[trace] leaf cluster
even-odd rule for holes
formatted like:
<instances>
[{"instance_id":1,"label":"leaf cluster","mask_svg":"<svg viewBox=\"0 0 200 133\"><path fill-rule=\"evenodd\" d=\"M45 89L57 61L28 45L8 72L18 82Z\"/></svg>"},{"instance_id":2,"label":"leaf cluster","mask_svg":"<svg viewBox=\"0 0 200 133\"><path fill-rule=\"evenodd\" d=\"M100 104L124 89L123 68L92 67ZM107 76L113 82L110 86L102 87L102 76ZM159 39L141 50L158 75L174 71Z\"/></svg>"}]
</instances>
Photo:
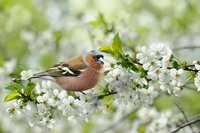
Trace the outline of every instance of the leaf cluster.
<instances>
[{"instance_id":1,"label":"leaf cluster","mask_svg":"<svg viewBox=\"0 0 200 133\"><path fill-rule=\"evenodd\" d=\"M13 100L22 99L22 101L26 102L30 100L31 101L32 101L36 98L34 98L34 94L31 93L35 87L36 85L36 84L32 82L28 82L28 83L25 88L21 83L17 82L10 82L10 84L9 85L5 87L5 89L10 91L11 93L6 96L4 100L4 102L12 101Z\"/></svg>"}]
</instances>

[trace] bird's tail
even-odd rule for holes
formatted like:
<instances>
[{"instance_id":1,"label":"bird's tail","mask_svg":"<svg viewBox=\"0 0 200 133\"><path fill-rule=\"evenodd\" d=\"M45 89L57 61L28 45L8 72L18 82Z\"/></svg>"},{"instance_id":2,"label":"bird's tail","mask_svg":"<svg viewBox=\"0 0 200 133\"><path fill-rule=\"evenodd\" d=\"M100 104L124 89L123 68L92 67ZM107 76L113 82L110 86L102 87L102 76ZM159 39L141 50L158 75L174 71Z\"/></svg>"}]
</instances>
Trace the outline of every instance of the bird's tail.
<instances>
[{"instance_id":1,"label":"bird's tail","mask_svg":"<svg viewBox=\"0 0 200 133\"><path fill-rule=\"evenodd\" d=\"M30 79L39 78L48 76L51 77L57 77L61 75L61 71L56 68L50 68L44 71L33 74L34 75L29 78Z\"/></svg>"}]
</instances>

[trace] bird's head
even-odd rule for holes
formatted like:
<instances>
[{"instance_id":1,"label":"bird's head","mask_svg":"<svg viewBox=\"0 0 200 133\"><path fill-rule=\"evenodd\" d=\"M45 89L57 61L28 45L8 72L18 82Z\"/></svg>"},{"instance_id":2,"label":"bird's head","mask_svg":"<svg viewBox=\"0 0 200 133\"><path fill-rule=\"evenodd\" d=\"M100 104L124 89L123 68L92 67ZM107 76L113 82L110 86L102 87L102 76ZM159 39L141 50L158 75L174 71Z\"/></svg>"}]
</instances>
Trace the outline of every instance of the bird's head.
<instances>
[{"instance_id":1,"label":"bird's head","mask_svg":"<svg viewBox=\"0 0 200 133\"><path fill-rule=\"evenodd\" d=\"M96 50L93 50L89 52L86 56L86 60L88 64L88 66L89 66L96 69L101 69L103 67L104 63L104 57L102 53L100 51Z\"/></svg>"}]
</instances>

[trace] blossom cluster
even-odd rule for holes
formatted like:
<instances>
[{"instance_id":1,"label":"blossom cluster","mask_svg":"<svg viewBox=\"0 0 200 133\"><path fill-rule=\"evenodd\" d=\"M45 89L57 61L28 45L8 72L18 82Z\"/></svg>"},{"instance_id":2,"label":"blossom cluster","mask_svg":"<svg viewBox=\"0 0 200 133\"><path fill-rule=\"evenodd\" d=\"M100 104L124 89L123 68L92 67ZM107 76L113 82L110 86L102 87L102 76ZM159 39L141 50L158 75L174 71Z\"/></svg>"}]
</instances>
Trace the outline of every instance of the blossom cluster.
<instances>
[{"instance_id":1,"label":"blossom cluster","mask_svg":"<svg viewBox=\"0 0 200 133\"><path fill-rule=\"evenodd\" d=\"M159 44L157 44L151 45L149 49L146 47L141 48L141 52L136 55L136 57L138 60L142 65L143 69L147 71L147 78L153 81L157 81L160 86L160 88L162 91L166 91L170 94L173 93L177 96L181 96L182 94L181 89L185 82L184 77L184 75L185 71L181 68L176 69L171 66L171 64L172 50L167 46L161 43Z\"/></svg>"},{"instance_id":2,"label":"blossom cluster","mask_svg":"<svg viewBox=\"0 0 200 133\"><path fill-rule=\"evenodd\" d=\"M200 63L197 61L193 61L194 66L195 64L195 69L198 70L198 71L195 78L194 79L195 86L196 86L198 91L200 91Z\"/></svg>"},{"instance_id":3,"label":"blossom cluster","mask_svg":"<svg viewBox=\"0 0 200 133\"><path fill-rule=\"evenodd\" d=\"M147 124L148 122L148 126L145 127L145 131L149 133L167 133L171 132L177 128L177 127L176 123L181 122L183 118L182 114L178 113L176 117L173 117L173 115L172 111L169 110L160 112L156 108L152 107L150 108L146 108L142 107L144 108L140 108L137 112L138 119L133 123L135 129L138 130L141 126ZM191 132L191 129L188 127L187 127L183 129L182 132ZM193 130L199 130L195 127L193 127Z\"/></svg>"},{"instance_id":4,"label":"blossom cluster","mask_svg":"<svg viewBox=\"0 0 200 133\"><path fill-rule=\"evenodd\" d=\"M141 125L146 123L150 123L147 128L146 130L150 133L159 132L164 132L162 133L170 132L168 127L171 125L174 125L171 123L169 123L170 119L172 116L171 112L170 111L162 112L162 113L157 111L155 108L141 108L137 113L138 119L139 117L138 121L138 125ZM175 125L174 126L175 128Z\"/></svg>"},{"instance_id":5,"label":"blossom cluster","mask_svg":"<svg viewBox=\"0 0 200 133\"><path fill-rule=\"evenodd\" d=\"M107 75L106 80L109 84L109 91L112 92L117 92L114 95L115 100L119 103L122 103L126 105L128 104L136 106L146 106L153 103L153 99L158 96L158 93L153 86L148 86L148 83L146 79L144 78L140 78L138 74L134 72L130 73L126 71L122 68L119 65L118 68L116 68L113 70Z\"/></svg>"},{"instance_id":6,"label":"blossom cluster","mask_svg":"<svg viewBox=\"0 0 200 133\"><path fill-rule=\"evenodd\" d=\"M170 47L166 47L163 45L154 45L148 50L146 46L141 48L141 52L136 55L136 57L143 68L147 73L146 77L142 77L137 73L133 71L124 69L119 65L115 66L115 68L109 72L107 76L105 78L109 85L109 91L111 92L115 92L114 97L117 102L125 104L130 104L136 106L147 106L153 103L153 99L157 97L160 91L156 86L154 82L159 79L159 83L163 86L163 91L167 86L164 89L164 85L166 85L170 79L171 81L172 79L170 73L170 71L175 71L175 69L169 70L167 68L167 64L169 64L169 60L171 56L172 52L169 48ZM176 86L175 79L174 80L174 86ZM178 82L180 78L176 78ZM166 72L169 76L167 78ZM168 87L170 89L174 89L172 88ZM170 92L170 90L167 91Z\"/></svg>"},{"instance_id":7,"label":"blossom cluster","mask_svg":"<svg viewBox=\"0 0 200 133\"><path fill-rule=\"evenodd\" d=\"M139 106L143 105L145 106L149 105L153 103L153 99L163 92L166 92L170 94L174 94L175 96L179 97L183 95L183 89L188 80L187 75L190 69L186 70L181 67L174 67L173 64L175 57L173 57L172 50L167 46L161 43L157 43L159 44L154 44L149 47L142 47L136 55L136 60L137 64L142 68L139 73L133 70L127 69L120 65L115 65L109 72L105 78L108 84L109 91L113 93L114 92L114 99L120 103L131 104L135 106ZM196 85L199 91L200 85L200 72L198 72L194 80ZM196 62L195 69L191 69L191 71L196 71L200 70L200 65ZM143 71L143 75L140 75L141 71ZM175 63L179 63L178 61Z\"/></svg>"},{"instance_id":8,"label":"blossom cluster","mask_svg":"<svg viewBox=\"0 0 200 133\"><path fill-rule=\"evenodd\" d=\"M23 99L18 100L14 103L13 107L7 109L7 113L8 111L12 116L16 112L17 112L24 115L27 119L30 126L32 126L36 125L42 127L46 127L51 129L55 126L56 122L54 118L55 112L62 115L67 117L69 121L71 121L75 123L81 121L88 121L89 114L92 112L93 113L103 110L105 111L106 109L102 101L98 100L97 96L96 96L91 93L87 93L83 94L79 92L76 92L73 96L67 93L65 90L53 89L51 81L43 81L41 84L37 83L36 88L35 86L34 92L37 98L24 103Z\"/></svg>"}]
</instances>

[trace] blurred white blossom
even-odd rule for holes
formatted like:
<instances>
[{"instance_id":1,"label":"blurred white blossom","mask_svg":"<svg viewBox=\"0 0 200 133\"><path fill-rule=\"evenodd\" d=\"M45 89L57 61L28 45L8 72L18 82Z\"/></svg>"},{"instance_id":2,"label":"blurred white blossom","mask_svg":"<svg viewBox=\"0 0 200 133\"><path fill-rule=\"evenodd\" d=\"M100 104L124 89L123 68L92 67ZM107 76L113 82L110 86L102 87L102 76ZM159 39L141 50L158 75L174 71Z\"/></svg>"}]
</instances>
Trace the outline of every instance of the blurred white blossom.
<instances>
[{"instance_id":1,"label":"blurred white blossom","mask_svg":"<svg viewBox=\"0 0 200 133\"><path fill-rule=\"evenodd\" d=\"M31 70L27 70L29 71L22 71L21 74L21 78L22 80L26 80L33 76L33 71Z\"/></svg>"},{"instance_id":2,"label":"blurred white blossom","mask_svg":"<svg viewBox=\"0 0 200 133\"><path fill-rule=\"evenodd\" d=\"M198 91L200 91L200 73L199 71L196 75L196 77L194 79L195 86L196 86Z\"/></svg>"}]
</instances>

